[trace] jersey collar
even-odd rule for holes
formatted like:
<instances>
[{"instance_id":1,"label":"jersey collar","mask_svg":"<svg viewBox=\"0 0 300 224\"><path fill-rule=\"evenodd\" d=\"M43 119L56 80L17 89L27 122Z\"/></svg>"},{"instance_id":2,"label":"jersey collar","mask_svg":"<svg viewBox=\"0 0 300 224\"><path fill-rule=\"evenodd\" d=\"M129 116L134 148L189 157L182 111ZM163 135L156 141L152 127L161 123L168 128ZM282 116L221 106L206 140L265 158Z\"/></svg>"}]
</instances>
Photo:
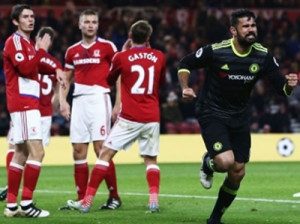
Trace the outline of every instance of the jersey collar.
<instances>
[{"instance_id":1,"label":"jersey collar","mask_svg":"<svg viewBox=\"0 0 300 224\"><path fill-rule=\"evenodd\" d=\"M233 43L233 39L234 38L230 39L231 46L233 51L237 56L242 57L246 57L250 54L252 50L252 45L248 52L244 53L246 54L241 54L236 50L234 44Z\"/></svg>"}]
</instances>

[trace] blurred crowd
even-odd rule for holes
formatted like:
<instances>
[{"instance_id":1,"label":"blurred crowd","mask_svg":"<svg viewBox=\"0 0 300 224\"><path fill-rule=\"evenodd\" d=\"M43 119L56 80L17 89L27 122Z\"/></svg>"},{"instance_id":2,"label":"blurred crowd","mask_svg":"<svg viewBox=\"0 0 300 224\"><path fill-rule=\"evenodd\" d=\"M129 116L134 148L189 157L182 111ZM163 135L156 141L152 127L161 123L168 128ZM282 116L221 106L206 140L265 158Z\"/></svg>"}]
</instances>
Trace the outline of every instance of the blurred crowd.
<instances>
[{"instance_id":1,"label":"blurred crowd","mask_svg":"<svg viewBox=\"0 0 300 224\"><path fill-rule=\"evenodd\" d=\"M35 6L44 6L35 11L36 17L36 31L42 26L51 26L57 31L51 53L63 63L65 51L68 47L81 39L81 34L78 28L78 15L84 8L93 8L99 10L100 18L99 36L113 41L120 50L127 37L128 29L132 23L139 19L147 19L153 27L153 34L150 42L152 47L164 51L167 62L167 85L161 91L161 133L200 133L201 131L194 114L194 102L182 102L181 93L177 77L177 65L180 59L187 54L207 44L229 38L229 16L232 10L237 7L243 7L252 8L256 14L259 35L258 40L274 54L280 64L282 74L293 72L299 73L300 59L300 2L296 0L248 0L242 1L226 0L222 1L214 0L187 0L183 1L161 0L148 1L144 0L125 0L107 1L101 0L69 1L45 0L9 1L1 0L0 7L11 7L15 3L25 3ZM300 91L297 87L293 96L287 99L277 96L267 81L263 80L258 82L251 98L251 111L252 115L250 121L252 133L265 133L298 132L297 125L300 120ZM0 136L6 136L9 126L9 115L6 109L5 86L5 79L3 71L2 50L6 39L14 30L9 15L4 13L0 9ZM69 131L69 124L59 115L59 111L55 111L53 116L52 135L67 135ZM201 90L205 77L205 70L192 71L190 78L190 85L196 90ZM32 39L36 33L34 31Z\"/></svg>"}]
</instances>

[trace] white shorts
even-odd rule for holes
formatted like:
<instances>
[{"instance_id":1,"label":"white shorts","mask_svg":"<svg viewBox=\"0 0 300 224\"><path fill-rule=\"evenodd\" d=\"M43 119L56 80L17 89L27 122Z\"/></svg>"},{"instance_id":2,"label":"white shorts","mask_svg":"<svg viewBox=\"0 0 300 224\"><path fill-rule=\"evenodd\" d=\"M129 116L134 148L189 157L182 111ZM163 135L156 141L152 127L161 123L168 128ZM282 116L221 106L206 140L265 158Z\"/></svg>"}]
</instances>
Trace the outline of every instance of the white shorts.
<instances>
[{"instance_id":1,"label":"white shorts","mask_svg":"<svg viewBox=\"0 0 300 224\"><path fill-rule=\"evenodd\" d=\"M13 133L13 129L12 122L10 122L10 129L9 130L6 138L8 143L14 145L15 143L14 144Z\"/></svg>"},{"instance_id":2,"label":"white shorts","mask_svg":"<svg viewBox=\"0 0 300 224\"><path fill-rule=\"evenodd\" d=\"M42 140L41 116L41 115L39 110L29 110L27 111L10 113L12 125L13 131L12 130L14 144L20 144L27 140Z\"/></svg>"},{"instance_id":3,"label":"white shorts","mask_svg":"<svg viewBox=\"0 0 300 224\"><path fill-rule=\"evenodd\" d=\"M50 129L51 131L52 117L53 116L43 116L41 117L42 129L42 138L43 144L44 146L48 146L50 142L50 138L51 134Z\"/></svg>"},{"instance_id":4,"label":"white shorts","mask_svg":"<svg viewBox=\"0 0 300 224\"><path fill-rule=\"evenodd\" d=\"M42 133L42 141L44 146L48 146L50 142L50 137L51 133L50 133L52 121L52 117L50 116L43 116L45 117L41 117ZM15 144L14 141L14 129L11 123L7 136L7 141L8 143L13 145Z\"/></svg>"},{"instance_id":5,"label":"white shorts","mask_svg":"<svg viewBox=\"0 0 300 224\"><path fill-rule=\"evenodd\" d=\"M99 95L88 95L74 96L73 101L71 117L70 128L70 138L72 143L88 143L94 141L102 140L106 139L111 127L111 122L112 108L110 96L109 94L101 94Z\"/></svg>"},{"instance_id":6,"label":"white shorts","mask_svg":"<svg viewBox=\"0 0 300 224\"><path fill-rule=\"evenodd\" d=\"M104 143L104 146L114 150L119 151L122 149L128 150L137 139L139 145L140 151L140 155L157 156L159 152L159 143L160 125L158 122L142 123L130 121L122 118L118 118L113 127L110 133Z\"/></svg>"}]
</instances>

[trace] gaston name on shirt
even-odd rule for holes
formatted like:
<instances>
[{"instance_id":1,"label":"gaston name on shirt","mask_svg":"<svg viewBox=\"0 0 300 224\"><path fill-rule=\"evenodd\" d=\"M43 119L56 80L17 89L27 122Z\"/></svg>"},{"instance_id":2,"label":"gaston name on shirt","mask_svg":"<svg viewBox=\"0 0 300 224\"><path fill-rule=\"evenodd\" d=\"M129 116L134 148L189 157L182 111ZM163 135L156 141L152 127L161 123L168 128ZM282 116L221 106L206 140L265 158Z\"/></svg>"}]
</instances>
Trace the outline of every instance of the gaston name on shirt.
<instances>
[{"instance_id":1,"label":"gaston name on shirt","mask_svg":"<svg viewBox=\"0 0 300 224\"><path fill-rule=\"evenodd\" d=\"M108 78L108 82L111 86L117 79L119 74L121 74L121 96L122 108L120 116L128 120L140 122L159 122L160 118L159 105L159 87L165 83L166 66L164 54L160 51L146 47L140 48L133 48L123 52L117 53L114 57L112 63L111 72Z\"/></svg>"}]
</instances>

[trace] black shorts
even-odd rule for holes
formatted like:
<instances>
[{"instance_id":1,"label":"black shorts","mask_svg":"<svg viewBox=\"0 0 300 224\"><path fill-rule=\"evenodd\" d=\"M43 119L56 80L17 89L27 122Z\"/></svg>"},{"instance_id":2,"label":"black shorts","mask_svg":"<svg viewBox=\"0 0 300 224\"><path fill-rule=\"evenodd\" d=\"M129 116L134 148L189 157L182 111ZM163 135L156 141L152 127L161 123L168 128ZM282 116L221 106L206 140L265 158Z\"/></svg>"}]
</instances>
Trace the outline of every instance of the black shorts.
<instances>
[{"instance_id":1,"label":"black shorts","mask_svg":"<svg viewBox=\"0 0 300 224\"><path fill-rule=\"evenodd\" d=\"M230 125L225 124L220 121L211 118L209 119L205 119L205 122L199 120L200 125L202 130L202 136L208 152L211 158L213 158L218 154L229 150L233 151L235 157L235 161L245 163L249 161L250 153L251 142L250 129L248 124L246 123L237 127L230 127Z\"/></svg>"}]
</instances>

